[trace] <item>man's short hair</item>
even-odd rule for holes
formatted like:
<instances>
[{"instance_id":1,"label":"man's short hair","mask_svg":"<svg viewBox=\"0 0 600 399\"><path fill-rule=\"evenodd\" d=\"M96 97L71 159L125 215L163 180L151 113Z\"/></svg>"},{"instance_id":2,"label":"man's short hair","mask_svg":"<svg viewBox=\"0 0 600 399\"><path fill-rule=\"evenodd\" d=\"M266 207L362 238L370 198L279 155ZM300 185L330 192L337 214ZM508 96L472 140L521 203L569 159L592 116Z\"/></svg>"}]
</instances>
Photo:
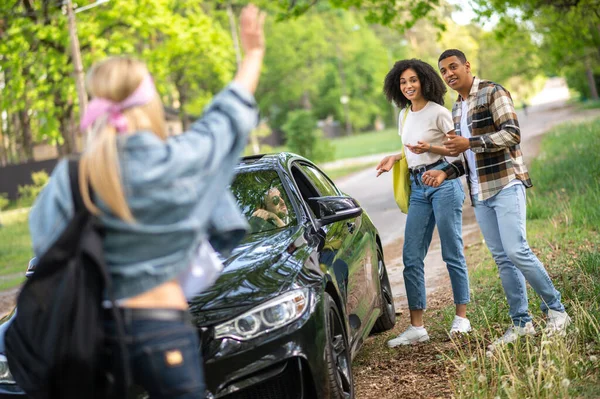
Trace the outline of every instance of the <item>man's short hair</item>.
<instances>
[{"instance_id":1,"label":"man's short hair","mask_svg":"<svg viewBox=\"0 0 600 399\"><path fill-rule=\"evenodd\" d=\"M465 54L461 51L457 49L446 49L440 56L438 60L438 63L445 59L450 57L455 56L464 64L467 60Z\"/></svg>"}]
</instances>

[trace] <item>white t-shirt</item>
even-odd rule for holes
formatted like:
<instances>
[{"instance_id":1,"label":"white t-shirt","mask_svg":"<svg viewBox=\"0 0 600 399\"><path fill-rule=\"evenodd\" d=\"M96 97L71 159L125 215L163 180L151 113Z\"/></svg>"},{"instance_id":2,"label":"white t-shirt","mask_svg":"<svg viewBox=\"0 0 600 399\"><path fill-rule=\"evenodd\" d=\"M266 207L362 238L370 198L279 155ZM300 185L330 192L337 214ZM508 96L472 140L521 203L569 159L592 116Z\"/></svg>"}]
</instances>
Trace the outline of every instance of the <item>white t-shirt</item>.
<instances>
[{"instance_id":1,"label":"white t-shirt","mask_svg":"<svg viewBox=\"0 0 600 399\"><path fill-rule=\"evenodd\" d=\"M474 153L468 148L464 153L465 158L468 166L469 172L468 179L469 177L471 191L471 195L477 195L479 191L478 178ZM468 125L468 103L466 100L461 102L462 110L460 125L461 135L467 139L471 138L471 132Z\"/></svg>"},{"instance_id":2,"label":"white t-shirt","mask_svg":"<svg viewBox=\"0 0 600 399\"><path fill-rule=\"evenodd\" d=\"M399 114L399 135L401 136L403 144L417 145L419 141L427 142L433 146L443 146L444 135L454 129L451 112L444 107L434 102L429 101L424 108L415 112L409 110L403 127L404 116L406 109L402 110ZM421 165L428 165L434 163L444 156L427 152L422 154L415 154L405 147L405 153L408 165L411 168Z\"/></svg>"}]
</instances>

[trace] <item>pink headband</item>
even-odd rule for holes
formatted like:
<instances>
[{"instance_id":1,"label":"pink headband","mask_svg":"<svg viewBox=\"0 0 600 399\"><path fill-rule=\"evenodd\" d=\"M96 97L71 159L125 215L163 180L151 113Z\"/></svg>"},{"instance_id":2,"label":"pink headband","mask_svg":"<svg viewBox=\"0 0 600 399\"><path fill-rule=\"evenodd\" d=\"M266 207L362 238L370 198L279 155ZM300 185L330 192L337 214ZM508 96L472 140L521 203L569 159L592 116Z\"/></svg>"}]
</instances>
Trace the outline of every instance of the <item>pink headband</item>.
<instances>
[{"instance_id":1,"label":"pink headband","mask_svg":"<svg viewBox=\"0 0 600 399\"><path fill-rule=\"evenodd\" d=\"M122 113L123 110L136 106L144 105L150 102L156 95L156 88L149 73L142 81L135 91L131 95L121 102L114 102L104 98L94 98L89 104L84 114L81 119L80 127L83 132L88 128L101 116L108 114L107 122L114 126L119 133L127 132L127 120Z\"/></svg>"}]
</instances>

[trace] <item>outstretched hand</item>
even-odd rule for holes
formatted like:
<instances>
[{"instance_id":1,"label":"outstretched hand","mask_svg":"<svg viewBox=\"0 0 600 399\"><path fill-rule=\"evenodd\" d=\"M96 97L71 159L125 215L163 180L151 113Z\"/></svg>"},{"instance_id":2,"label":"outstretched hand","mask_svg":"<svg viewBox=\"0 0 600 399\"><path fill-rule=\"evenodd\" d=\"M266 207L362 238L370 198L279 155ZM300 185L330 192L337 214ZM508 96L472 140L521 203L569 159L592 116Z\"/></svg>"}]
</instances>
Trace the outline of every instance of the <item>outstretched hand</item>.
<instances>
[{"instance_id":1,"label":"outstretched hand","mask_svg":"<svg viewBox=\"0 0 600 399\"><path fill-rule=\"evenodd\" d=\"M242 44L242 48L245 54L248 54L254 51L259 51L263 52L265 49L264 30L263 28L266 14L253 4L250 4L242 9L240 20L240 39Z\"/></svg>"},{"instance_id":2,"label":"outstretched hand","mask_svg":"<svg viewBox=\"0 0 600 399\"><path fill-rule=\"evenodd\" d=\"M412 152L416 154L422 154L430 151L431 147L431 145L430 144L426 142L418 141L418 145L414 145L406 144L406 147Z\"/></svg>"},{"instance_id":3,"label":"outstretched hand","mask_svg":"<svg viewBox=\"0 0 600 399\"><path fill-rule=\"evenodd\" d=\"M437 170L433 169L435 170L430 170L423 173L422 178L423 183L432 187L436 187L440 186L447 177L447 174L441 170Z\"/></svg>"},{"instance_id":4,"label":"outstretched hand","mask_svg":"<svg viewBox=\"0 0 600 399\"><path fill-rule=\"evenodd\" d=\"M393 167L393 166L397 159L395 155L391 155L383 158L376 167L377 174L376 177L379 177L382 173L389 172Z\"/></svg>"}]
</instances>

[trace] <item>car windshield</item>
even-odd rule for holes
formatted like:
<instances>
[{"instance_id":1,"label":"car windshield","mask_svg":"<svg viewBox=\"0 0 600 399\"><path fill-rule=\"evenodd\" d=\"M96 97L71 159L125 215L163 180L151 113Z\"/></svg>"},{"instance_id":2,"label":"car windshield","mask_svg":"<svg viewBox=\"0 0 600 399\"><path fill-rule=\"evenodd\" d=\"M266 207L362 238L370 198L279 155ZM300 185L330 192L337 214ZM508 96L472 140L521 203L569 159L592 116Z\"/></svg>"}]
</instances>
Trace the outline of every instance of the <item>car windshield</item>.
<instances>
[{"instance_id":1,"label":"car windshield","mask_svg":"<svg viewBox=\"0 0 600 399\"><path fill-rule=\"evenodd\" d=\"M285 227L296 223L296 217L293 209L286 194L278 174L273 170L253 170L251 171L242 171L238 172L231 186L231 190L235 198L240 209L250 224L251 229L250 233L254 234Z\"/></svg>"}]
</instances>

